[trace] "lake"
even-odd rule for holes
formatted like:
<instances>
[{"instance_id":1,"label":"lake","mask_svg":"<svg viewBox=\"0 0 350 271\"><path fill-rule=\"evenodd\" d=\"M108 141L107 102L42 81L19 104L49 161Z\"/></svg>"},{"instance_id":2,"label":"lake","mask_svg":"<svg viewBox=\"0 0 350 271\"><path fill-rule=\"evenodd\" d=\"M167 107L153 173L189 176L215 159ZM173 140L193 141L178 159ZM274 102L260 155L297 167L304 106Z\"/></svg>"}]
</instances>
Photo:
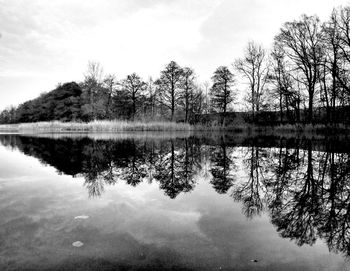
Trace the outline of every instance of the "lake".
<instances>
[{"instance_id":1,"label":"lake","mask_svg":"<svg viewBox=\"0 0 350 271\"><path fill-rule=\"evenodd\" d=\"M228 134L144 133L124 134L115 135L107 134L82 135L49 135L31 136L2 134L0 140L0 270L350 270L350 143L347 139L297 138L281 138L270 136L254 137Z\"/></svg>"}]
</instances>

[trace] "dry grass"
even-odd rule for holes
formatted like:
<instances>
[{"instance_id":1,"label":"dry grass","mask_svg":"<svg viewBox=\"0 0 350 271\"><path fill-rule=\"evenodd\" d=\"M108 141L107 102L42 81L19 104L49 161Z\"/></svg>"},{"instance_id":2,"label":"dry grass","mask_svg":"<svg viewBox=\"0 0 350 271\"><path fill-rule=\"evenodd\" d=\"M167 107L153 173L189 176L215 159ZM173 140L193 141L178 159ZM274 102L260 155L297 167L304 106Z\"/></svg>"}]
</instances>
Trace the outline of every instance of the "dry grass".
<instances>
[{"instance_id":1,"label":"dry grass","mask_svg":"<svg viewBox=\"0 0 350 271\"><path fill-rule=\"evenodd\" d=\"M109 121L95 121L87 123L73 122L61 122L57 121L47 122L28 123L8 125L0 125L0 132L23 133L33 134L56 133L111 133L145 131L154 132L170 132L183 131L181 132L197 131L204 132L217 131L233 133L256 134L275 134L280 135L289 134L296 135L319 134L339 133L340 134L346 135L350 134L350 126L341 125L329 126L319 124L315 125L310 125L292 124L273 126L260 126L249 124L238 124L226 127L210 124L206 126L200 125L192 125L185 123L180 123L161 121L153 121L149 122L137 121L133 122L127 121Z\"/></svg>"},{"instance_id":2,"label":"dry grass","mask_svg":"<svg viewBox=\"0 0 350 271\"><path fill-rule=\"evenodd\" d=\"M117 121L95 121L87 123L69 122L65 123L65 122L54 121L52 122L46 122L28 123L8 125L0 125L0 131L7 132L32 133L53 133L86 132L114 132L137 131L189 131L193 129L193 126L184 123L164 122L139 122Z\"/></svg>"}]
</instances>

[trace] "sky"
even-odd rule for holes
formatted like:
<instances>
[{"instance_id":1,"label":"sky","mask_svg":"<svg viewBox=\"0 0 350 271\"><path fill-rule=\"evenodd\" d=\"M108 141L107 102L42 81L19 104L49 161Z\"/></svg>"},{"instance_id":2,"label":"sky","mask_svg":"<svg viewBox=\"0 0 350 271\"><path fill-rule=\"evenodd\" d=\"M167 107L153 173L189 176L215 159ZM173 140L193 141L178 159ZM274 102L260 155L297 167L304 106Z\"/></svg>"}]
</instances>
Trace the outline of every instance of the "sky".
<instances>
[{"instance_id":1,"label":"sky","mask_svg":"<svg viewBox=\"0 0 350 271\"><path fill-rule=\"evenodd\" d=\"M200 82L209 81L212 74L217 67L224 65L231 66L235 59L242 56L246 45L250 41L258 42L268 49L283 23L299 18L301 14L318 15L323 21L328 18L333 7L349 4L349 0L193 0L50 0L0 0L0 110L11 105L16 105L53 89L60 83L75 81L82 81L89 61L97 61L102 65L105 74L115 74L118 80L135 71L146 80L151 76L155 79L168 62L174 60L180 65L194 68Z\"/></svg>"}]
</instances>

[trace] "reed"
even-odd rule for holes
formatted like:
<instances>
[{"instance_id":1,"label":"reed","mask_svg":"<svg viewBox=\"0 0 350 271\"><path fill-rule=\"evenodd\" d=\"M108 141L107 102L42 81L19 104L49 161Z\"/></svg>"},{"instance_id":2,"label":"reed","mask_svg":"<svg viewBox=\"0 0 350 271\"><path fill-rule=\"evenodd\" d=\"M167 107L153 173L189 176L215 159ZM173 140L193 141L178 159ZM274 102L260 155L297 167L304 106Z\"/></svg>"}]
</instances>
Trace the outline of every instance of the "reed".
<instances>
[{"instance_id":1,"label":"reed","mask_svg":"<svg viewBox=\"0 0 350 271\"><path fill-rule=\"evenodd\" d=\"M84 132L113 132L136 131L190 131L194 127L189 124L184 123L166 122L145 122L113 121L93 121L88 123L72 122L65 122L53 121L51 122L47 122L27 123L8 125L0 125L0 131L5 132L34 133L41 133Z\"/></svg>"},{"instance_id":2,"label":"reed","mask_svg":"<svg viewBox=\"0 0 350 271\"><path fill-rule=\"evenodd\" d=\"M262 126L245 123L241 123L224 127L220 125L211 124L203 125L191 125L187 123L178 123L167 121L149 121L151 122L137 121L107 120L99 120L86 123L80 122L61 122L59 121L28 123L4 125L0 125L0 132L37 134L50 133L110 133L146 131L155 132L191 131L209 132L214 131L233 133L256 134L296 134L300 135L307 134L329 134L331 133L350 134L350 126L343 125L329 126L321 124L313 125L291 124L272 126Z\"/></svg>"}]
</instances>

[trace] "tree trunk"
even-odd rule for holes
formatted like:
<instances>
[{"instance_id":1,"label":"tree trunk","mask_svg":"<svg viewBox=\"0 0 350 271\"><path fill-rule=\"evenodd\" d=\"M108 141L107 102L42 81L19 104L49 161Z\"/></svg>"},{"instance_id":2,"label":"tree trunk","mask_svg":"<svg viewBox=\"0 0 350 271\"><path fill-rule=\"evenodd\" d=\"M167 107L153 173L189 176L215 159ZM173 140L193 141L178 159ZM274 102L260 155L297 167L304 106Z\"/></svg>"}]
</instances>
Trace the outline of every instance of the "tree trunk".
<instances>
[{"instance_id":1,"label":"tree trunk","mask_svg":"<svg viewBox=\"0 0 350 271\"><path fill-rule=\"evenodd\" d=\"M174 119L175 103L175 91L174 86L172 83L171 96L172 96L171 101L171 121L175 120Z\"/></svg>"},{"instance_id":2,"label":"tree trunk","mask_svg":"<svg viewBox=\"0 0 350 271\"><path fill-rule=\"evenodd\" d=\"M308 121L309 123L313 123L313 94L310 90L309 92L309 101L308 116Z\"/></svg>"},{"instance_id":3,"label":"tree trunk","mask_svg":"<svg viewBox=\"0 0 350 271\"><path fill-rule=\"evenodd\" d=\"M283 102L282 101L283 97L281 93L280 96L279 100L280 108L280 121L282 125L283 119Z\"/></svg>"},{"instance_id":4,"label":"tree trunk","mask_svg":"<svg viewBox=\"0 0 350 271\"><path fill-rule=\"evenodd\" d=\"M188 120L188 106L189 108L188 103L188 94L186 89L186 93L185 106L185 121L187 124Z\"/></svg>"},{"instance_id":5,"label":"tree trunk","mask_svg":"<svg viewBox=\"0 0 350 271\"><path fill-rule=\"evenodd\" d=\"M324 92L326 104L326 114L327 118L326 122L329 123L330 123L331 119L330 121L330 113L331 115L329 100L327 88L326 79L326 68L324 65L323 70L323 76L322 80Z\"/></svg>"},{"instance_id":6,"label":"tree trunk","mask_svg":"<svg viewBox=\"0 0 350 271\"><path fill-rule=\"evenodd\" d=\"M132 114L133 122L135 120L136 108L136 99L135 94L134 92L132 97L133 103L133 110Z\"/></svg>"}]
</instances>

